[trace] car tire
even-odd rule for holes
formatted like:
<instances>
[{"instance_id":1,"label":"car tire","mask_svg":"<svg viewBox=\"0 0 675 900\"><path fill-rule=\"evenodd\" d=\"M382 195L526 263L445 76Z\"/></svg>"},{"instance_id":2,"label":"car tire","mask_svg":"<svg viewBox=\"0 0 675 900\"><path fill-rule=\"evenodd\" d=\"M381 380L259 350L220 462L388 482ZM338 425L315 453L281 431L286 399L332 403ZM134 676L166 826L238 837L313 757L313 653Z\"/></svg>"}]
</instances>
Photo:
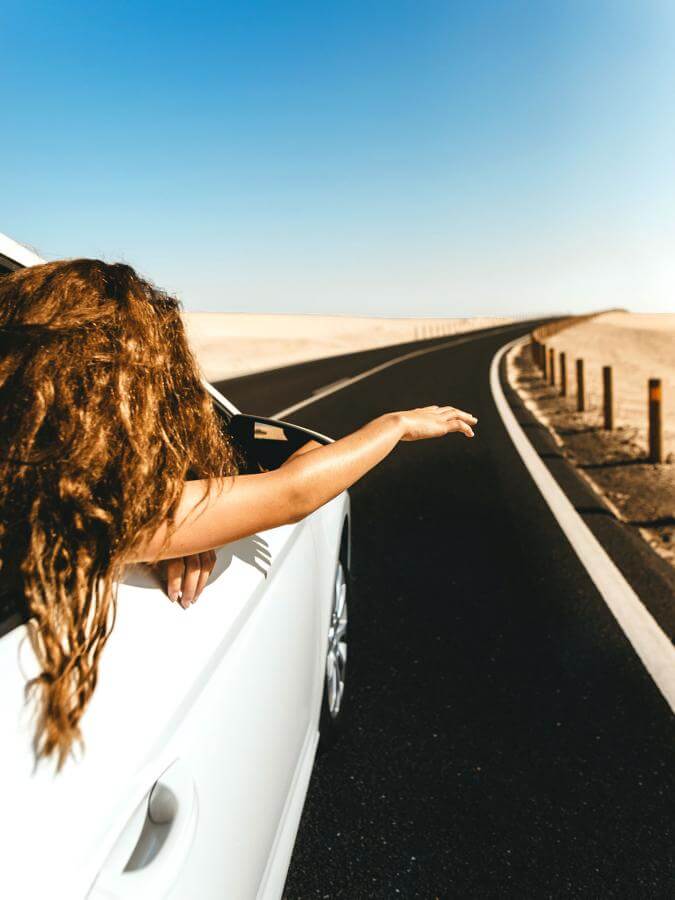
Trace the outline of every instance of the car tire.
<instances>
[{"instance_id":1,"label":"car tire","mask_svg":"<svg viewBox=\"0 0 675 900\"><path fill-rule=\"evenodd\" d=\"M345 706L347 663L347 637L348 609L351 602L351 581L345 553L341 552L335 571L331 612L325 658L324 679L319 726L320 737L318 750L322 752L331 748L337 741L343 729Z\"/></svg>"}]
</instances>

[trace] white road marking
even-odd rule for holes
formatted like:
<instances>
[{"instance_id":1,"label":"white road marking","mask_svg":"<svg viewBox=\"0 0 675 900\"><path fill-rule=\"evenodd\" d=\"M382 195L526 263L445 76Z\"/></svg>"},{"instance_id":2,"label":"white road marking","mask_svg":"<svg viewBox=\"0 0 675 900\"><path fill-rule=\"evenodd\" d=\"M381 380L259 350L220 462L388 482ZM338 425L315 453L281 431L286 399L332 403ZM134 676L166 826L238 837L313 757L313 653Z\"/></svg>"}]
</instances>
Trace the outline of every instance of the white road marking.
<instances>
[{"instance_id":1,"label":"white road marking","mask_svg":"<svg viewBox=\"0 0 675 900\"><path fill-rule=\"evenodd\" d=\"M518 322L496 328L487 335L475 331L466 333L464 336L450 340L434 346L413 351L394 358L362 372L356 375L339 381L318 390L308 397L292 405L273 414L272 418L281 419L321 399L390 367L413 358L459 345L477 339L517 327L523 323Z\"/></svg>"},{"instance_id":2,"label":"white road marking","mask_svg":"<svg viewBox=\"0 0 675 900\"><path fill-rule=\"evenodd\" d=\"M350 380L350 376L346 376L328 384L315 389L312 391L312 395L323 394L328 388L332 388L341 385Z\"/></svg>"},{"instance_id":3,"label":"white road marking","mask_svg":"<svg viewBox=\"0 0 675 900\"><path fill-rule=\"evenodd\" d=\"M528 340L528 336L510 342L498 350L491 363L490 380L492 395L505 427L530 474L594 584L670 707L675 711L675 648L566 496L524 433L504 395L499 378L499 363L509 349Z\"/></svg>"}]
</instances>

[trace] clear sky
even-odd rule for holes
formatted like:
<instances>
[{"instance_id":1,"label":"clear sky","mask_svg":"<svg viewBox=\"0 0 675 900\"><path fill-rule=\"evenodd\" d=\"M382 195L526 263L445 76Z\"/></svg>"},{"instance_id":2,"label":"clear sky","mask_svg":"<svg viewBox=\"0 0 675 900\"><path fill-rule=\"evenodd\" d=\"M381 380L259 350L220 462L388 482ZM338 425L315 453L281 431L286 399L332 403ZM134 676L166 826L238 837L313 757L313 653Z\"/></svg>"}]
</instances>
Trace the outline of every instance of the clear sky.
<instances>
[{"instance_id":1,"label":"clear sky","mask_svg":"<svg viewBox=\"0 0 675 900\"><path fill-rule=\"evenodd\" d=\"M357 0L298 2L34 2L23 0L0 11L2 110L0 229L48 257L93 256L127 261L180 298L188 309L417 315L521 314L614 306L675 312L675 4L670 0L534 0L527 2Z\"/></svg>"}]
</instances>

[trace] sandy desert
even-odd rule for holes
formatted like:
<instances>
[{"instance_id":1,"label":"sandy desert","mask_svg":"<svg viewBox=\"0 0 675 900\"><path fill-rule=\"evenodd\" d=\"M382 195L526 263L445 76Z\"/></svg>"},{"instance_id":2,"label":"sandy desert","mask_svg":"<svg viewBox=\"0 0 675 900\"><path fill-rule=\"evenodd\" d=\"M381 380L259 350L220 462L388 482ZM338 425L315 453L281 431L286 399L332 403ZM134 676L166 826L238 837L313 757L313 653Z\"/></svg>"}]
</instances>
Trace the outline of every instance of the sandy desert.
<instances>
[{"instance_id":1,"label":"sandy desert","mask_svg":"<svg viewBox=\"0 0 675 900\"><path fill-rule=\"evenodd\" d=\"M638 442L646 448L648 415L647 386L648 378L662 378L664 437L664 454L675 453L675 314L653 314L616 311L606 313L566 329L548 340L546 345L554 348L557 354L561 351L566 351L572 395L574 392L574 359L584 358L588 409L590 417L600 418L602 411L602 367L609 364L613 369L616 425L636 428Z\"/></svg>"},{"instance_id":2,"label":"sandy desert","mask_svg":"<svg viewBox=\"0 0 675 900\"><path fill-rule=\"evenodd\" d=\"M312 315L215 313L185 312L184 317L191 343L207 380L215 381L309 360L436 336L451 335L489 326L506 324L514 319L503 317L436 318L388 318Z\"/></svg>"},{"instance_id":3,"label":"sandy desert","mask_svg":"<svg viewBox=\"0 0 675 900\"><path fill-rule=\"evenodd\" d=\"M675 567L675 330L675 315L610 312L570 327L548 339L547 345L552 347L567 354L570 377L568 398L560 397L559 381L554 387L544 381L540 369L535 366L527 344L508 355L509 379L519 392L523 400L552 431L565 456L575 465L580 473L610 505L616 516L636 529L659 554ZM662 378L664 439L664 465L654 465L647 460L647 382L650 377ZM615 427L611 432L603 429L601 373L603 364L613 366L615 401ZM587 384L587 412L576 412L575 358L584 358Z\"/></svg>"}]
</instances>

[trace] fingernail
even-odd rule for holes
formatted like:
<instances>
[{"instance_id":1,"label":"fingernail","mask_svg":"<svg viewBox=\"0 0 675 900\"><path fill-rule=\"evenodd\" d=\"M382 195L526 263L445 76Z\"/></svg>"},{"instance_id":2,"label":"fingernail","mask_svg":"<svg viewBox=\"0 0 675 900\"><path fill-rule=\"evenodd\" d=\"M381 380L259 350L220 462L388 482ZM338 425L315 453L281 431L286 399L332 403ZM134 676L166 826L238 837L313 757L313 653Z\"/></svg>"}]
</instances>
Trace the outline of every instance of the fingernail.
<instances>
[{"instance_id":1,"label":"fingernail","mask_svg":"<svg viewBox=\"0 0 675 900\"><path fill-rule=\"evenodd\" d=\"M174 591L170 594L170 598L173 602L177 601L180 601L182 598L182 592L180 591Z\"/></svg>"}]
</instances>

